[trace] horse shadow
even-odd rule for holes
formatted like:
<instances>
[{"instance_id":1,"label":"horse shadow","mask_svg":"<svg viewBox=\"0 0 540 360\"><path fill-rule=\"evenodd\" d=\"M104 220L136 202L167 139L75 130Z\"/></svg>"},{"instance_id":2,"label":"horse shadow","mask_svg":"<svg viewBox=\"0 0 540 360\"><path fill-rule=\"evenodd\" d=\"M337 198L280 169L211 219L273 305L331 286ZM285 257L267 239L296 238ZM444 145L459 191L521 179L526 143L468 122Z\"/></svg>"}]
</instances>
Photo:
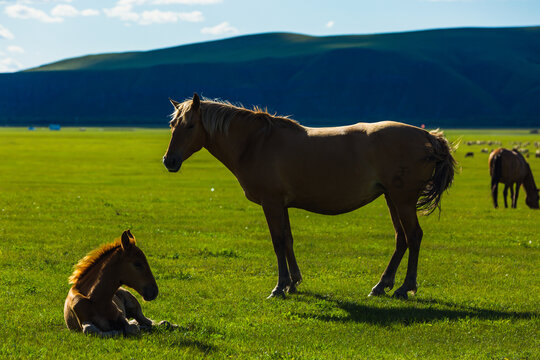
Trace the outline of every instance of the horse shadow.
<instances>
[{"instance_id":1,"label":"horse shadow","mask_svg":"<svg viewBox=\"0 0 540 360\"><path fill-rule=\"evenodd\" d=\"M329 302L332 310L339 309L346 314L329 314L323 310L316 313L294 313L300 318L313 319L330 322L337 322L346 323L351 322L387 326L398 324L410 325L416 323L431 323L439 321L454 321L462 319L497 320L513 320L530 319L540 316L540 312L522 312L486 309L480 307L463 305L445 301L429 299L413 299L406 302L399 300L403 305L383 308L376 304L370 304L369 300L362 303L333 299L328 296L308 291L298 292L297 301L307 301L311 298ZM414 306L419 303L422 307Z\"/></svg>"}]
</instances>

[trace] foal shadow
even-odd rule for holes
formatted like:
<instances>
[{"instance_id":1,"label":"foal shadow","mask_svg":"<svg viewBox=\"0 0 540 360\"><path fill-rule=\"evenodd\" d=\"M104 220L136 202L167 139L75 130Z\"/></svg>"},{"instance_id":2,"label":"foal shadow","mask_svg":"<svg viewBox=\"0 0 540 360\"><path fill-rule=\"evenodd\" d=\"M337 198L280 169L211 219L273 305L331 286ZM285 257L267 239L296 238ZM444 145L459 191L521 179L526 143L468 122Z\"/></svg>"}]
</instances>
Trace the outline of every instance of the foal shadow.
<instances>
[{"instance_id":1,"label":"foal shadow","mask_svg":"<svg viewBox=\"0 0 540 360\"><path fill-rule=\"evenodd\" d=\"M440 321L453 321L463 319L498 320L511 320L530 319L540 316L540 312L518 312L488 309L472 306L466 306L454 303L437 300L423 299L413 299L406 302L399 300L401 305L383 309L375 304L371 305L369 300L363 303L359 303L333 299L327 296L308 291L298 293L297 301L308 301L308 297L331 303L331 310L338 309L343 310L338 314L330 314L323 309L316 313L295 313L299 318L307 318L331 322L339 322L346 323L350 322L363 323L385 326L396 324L410 325L416 323L430 323ZM420 303L420 307L414 305Z\"/></svg>"}]
</instances>

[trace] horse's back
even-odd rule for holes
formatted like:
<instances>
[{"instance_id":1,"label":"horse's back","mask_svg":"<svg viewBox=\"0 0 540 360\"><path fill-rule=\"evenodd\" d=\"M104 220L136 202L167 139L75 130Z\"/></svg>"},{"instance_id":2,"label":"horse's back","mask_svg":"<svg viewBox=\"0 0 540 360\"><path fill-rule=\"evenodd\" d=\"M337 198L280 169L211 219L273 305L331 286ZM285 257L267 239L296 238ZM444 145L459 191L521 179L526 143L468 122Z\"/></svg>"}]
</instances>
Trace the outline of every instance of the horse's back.
<instances>
[{"instance_id":1,"label":"horse's back","mask_svg":"<svg viewBox=\"0 0 540 360\"><path fill-rule=\"evenodd\" d=\"M503 148L498 148L491 153L488 161L490 169L490 173L492 177L496 174L499 182L509 185L514 183L523 181L527 173L528 166L526 161L520 153L516 151Z\"/></svg>"},{"instance_id":2,"label":"horse's back","mask_svg":"<svg viewBox=\"0 0 540 360\"><path fill-rule=\"evenodd\" d=\"M359 123L349 126L326 128L306 128L306 134L290 134L278 140L268 156L268 162L276 164L274 173L279 175L271 182L282 185L285 196L285 202L291 206L317 212L333 214L353 210L368 203L389 190L409 190L416 195L433 173L433 165L425 161L429 154L429 133L424 130L401 123L387 121L376 123Z\"/></svg>"}]
</instances>

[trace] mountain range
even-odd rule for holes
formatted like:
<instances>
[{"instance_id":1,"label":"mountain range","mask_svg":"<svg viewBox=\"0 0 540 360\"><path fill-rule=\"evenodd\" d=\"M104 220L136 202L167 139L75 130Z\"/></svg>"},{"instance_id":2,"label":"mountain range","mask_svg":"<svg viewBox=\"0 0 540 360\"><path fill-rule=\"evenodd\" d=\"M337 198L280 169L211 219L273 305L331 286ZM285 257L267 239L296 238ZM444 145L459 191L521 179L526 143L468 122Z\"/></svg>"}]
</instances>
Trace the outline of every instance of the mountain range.
<instances>
[{"instance_id":1,"label":"mountain range","mask_svg":"<svg viewBox=\"0 0 540 360\"><path fill-rule=\"evenodd\" d=\"M327 126L348 124L361 121L391 120L432 127L540 127L540 27L515 28L463 28L369 35L348 35L319 37L287 33L264 33L148 51L92 55L64 60L16 73L0 74L0 125L22 126L54 124L84 126L167 126L167 116L172 110L168 97L181 101L196 92L207 98L218 98L249 107L257 105L281 115L289 115L303 124L311 126Z\"/></svg>"}]
</instances>

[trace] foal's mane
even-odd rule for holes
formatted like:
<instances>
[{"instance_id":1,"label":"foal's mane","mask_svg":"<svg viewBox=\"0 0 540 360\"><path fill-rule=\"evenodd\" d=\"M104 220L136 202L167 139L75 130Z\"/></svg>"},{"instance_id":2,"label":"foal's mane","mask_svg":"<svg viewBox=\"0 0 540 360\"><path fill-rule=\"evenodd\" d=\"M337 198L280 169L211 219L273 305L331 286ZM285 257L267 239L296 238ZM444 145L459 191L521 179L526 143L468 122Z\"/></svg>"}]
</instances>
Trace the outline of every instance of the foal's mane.
<instances>
[{"instance_id":1,"label":"foal's mane","mask_svg":"<svg viewBox=\"0 0 540 360\"><path fill-rule=\"evenodd\" d=\"M270 114L266 108L265 109L255 106L250 110L240 105L235 105L227 101L219 100L213 100L205 98L201 102L202 119L203 125L208 134L211 136L217 133L222 133L227 134L230 124L233 119L237 119L241 121L247 121L262 120L266 124L268 129L273 127L288 128L296 130L302 130L303 128L299 123L287 116L278 116L275 114ZM188 99L181 103L171 116L171 121L170 123L172 127L176 126L178 120L191 108L192 100Z\"/></svg>"},{"instance_id":2,"label":"foal's mane","mask_svg":"<svg viewBox=\"0 0 540 360\"><path fill-rule=\"evenodd\" d=\"M121 238L117 238L114 242L103 245L91 251L74 266L74 270L72 274L69 278L69 283L74 285L78 283L88 272L92 267L102 261L110 254L122 247L121 242ZM130 239L131 244L135 244L134 240Z\"/></svg>"}]
</instances>

